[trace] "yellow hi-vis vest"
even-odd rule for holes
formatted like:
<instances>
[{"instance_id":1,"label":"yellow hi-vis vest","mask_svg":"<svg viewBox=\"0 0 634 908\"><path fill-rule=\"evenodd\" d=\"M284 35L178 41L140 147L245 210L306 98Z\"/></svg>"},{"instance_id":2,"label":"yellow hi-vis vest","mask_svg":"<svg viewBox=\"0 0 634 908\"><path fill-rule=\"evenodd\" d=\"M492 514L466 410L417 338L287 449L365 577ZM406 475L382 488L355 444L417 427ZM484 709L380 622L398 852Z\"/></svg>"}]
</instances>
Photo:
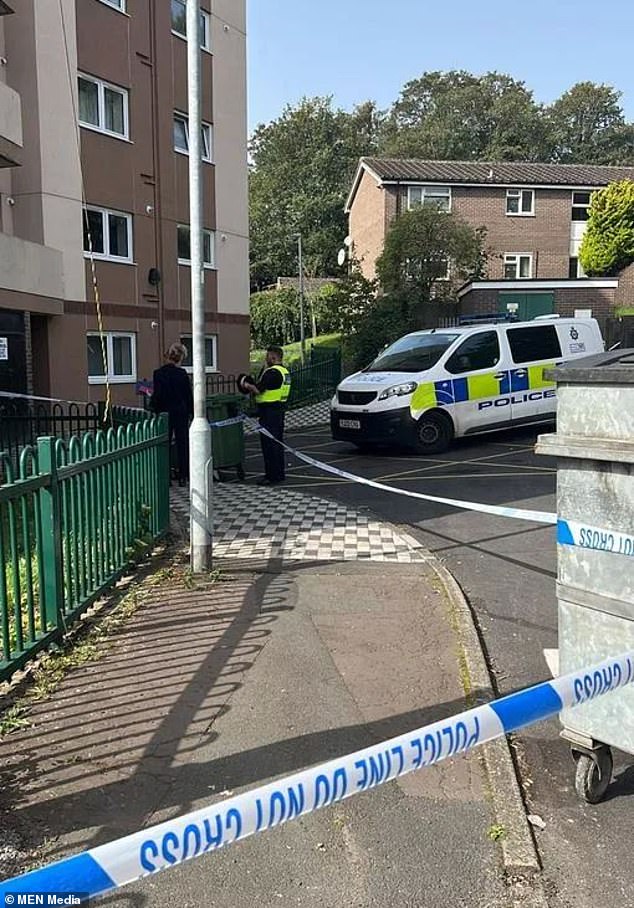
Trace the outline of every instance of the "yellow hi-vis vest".
<instances>
[{"instance_id":1,"label":"yellow hi-vis vest","mask_svg":"<svg viewBox=\"0 0 634 908\"><path fill-rule=\"evenodd\" d=\"M283 380L281 387L274 390L267 390L257 394L255 397L256 403L260 404L279 403L285 403L289 397L291 386L291 380L289 371L283 366L277 364L267 368L276 370L282 374ZM262 373L263 376L268 369Z\"/></svg>"}]
</instances>

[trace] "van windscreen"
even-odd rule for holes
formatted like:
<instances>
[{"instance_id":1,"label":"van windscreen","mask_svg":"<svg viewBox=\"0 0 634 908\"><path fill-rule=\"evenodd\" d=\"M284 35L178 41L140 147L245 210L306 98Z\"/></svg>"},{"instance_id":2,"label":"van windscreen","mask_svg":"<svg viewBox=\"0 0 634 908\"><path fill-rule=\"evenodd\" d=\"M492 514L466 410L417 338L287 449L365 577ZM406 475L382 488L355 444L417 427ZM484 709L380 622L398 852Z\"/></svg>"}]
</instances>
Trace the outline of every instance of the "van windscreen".
<instances>
[{"instance_id":1,"label":"van windscreen","mask_svg":"<svg viewBox=\"0 0 634 908\"><path fill-rule=\"evenodd\" d=\"M433 367L458 336L457 334L443 333L433 333L407 336L397 341L381 353L365 371L370 372L390 371L395 372L421 372Z\"/></svg>"}]
</instances>

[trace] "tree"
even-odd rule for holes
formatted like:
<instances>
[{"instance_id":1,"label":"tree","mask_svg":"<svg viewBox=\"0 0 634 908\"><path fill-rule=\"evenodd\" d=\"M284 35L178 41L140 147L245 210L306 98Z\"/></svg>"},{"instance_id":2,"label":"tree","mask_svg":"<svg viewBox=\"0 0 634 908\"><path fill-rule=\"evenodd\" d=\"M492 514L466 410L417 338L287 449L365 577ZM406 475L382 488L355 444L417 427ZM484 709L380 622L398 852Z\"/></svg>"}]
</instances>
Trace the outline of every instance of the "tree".
<instances>
[{"instance_id":1,"label":"tree","mask_svg":"<svg viewBox=\"0 0 634 908\"><path fill-rule=\"evenodd\" d=\"M385 125L381 153L422 158L464 160L543 160L548 151L547 131L542 116L542 110L524 84L508 75L492 72L479 77L463 71L429 72L405 85L398 99L392 107Z\"/></svg>"},{"instance_id":2,"label":"tree","mask_svg":"<svg viewBox=\"0 0 634 908\"><path fill-rule=\"evenodd\" d=\"M282 289L258 292L251 295L250 302L251 328L251 337L253 345L257 348L261 348L272 342L282 344L294 341L299 337L300 323L298 300L296 291L290 287Z\"/></svg>"},{"instance_id":3,"label":"tree","mask_svg":"<svg viewBox=\"0 0 634 908\"><path fill-rule=\"evenodd\" d=\"M589 211L589 218L579 254L581 264L587 276L613 276L634 261L634 181L626 180L613 183L604 189L593 194Z\"/></svg>"},{"instance_id":4,"label":"tree","mask_svg":"<svg viewBox=\"0 0 634 908\"><path fill-rule=\"evenodd\" d=\"M404 213L394 221L387 234L383 253L377 261L377 272L382 286L386 292L404 294L420 304L433 298L451 296L457 285L483 276L486 268L485 233L483 229L473 229L455 215L440 210L435 206L423 206Z\"/></svg>"},{"instance_id":5,"label":"tree","mask_svg":"<svg viewBox=\"0 0 634 908\"><path fill-rule=\"evenodd\" d=\"M576 83L546 110L546 117L553 145L552 159L559 163L626 164L634 162L634 126L626 123L620 101L621 93L606 84L597 85L591 82Z\"/></svg>"},{"instance_id":6,"label":"tree","mask_svg":"<svg viewBox=\"0 0 634 908\"><path fill-rule=\"evenodd\" d=\"M297 274L296 234L301 231L307 272L317 276L338 275L337 255L347 231L344 204L359 157L376 150L382 116L372 101L362 104L350 113L333 108L331 98L304 99L295 107L287 106L279 119L256 128L250 143L252 166L250 177L251 259L252 287L261 289L273 283L281 275Z\"/></svg>"}]
</instances>

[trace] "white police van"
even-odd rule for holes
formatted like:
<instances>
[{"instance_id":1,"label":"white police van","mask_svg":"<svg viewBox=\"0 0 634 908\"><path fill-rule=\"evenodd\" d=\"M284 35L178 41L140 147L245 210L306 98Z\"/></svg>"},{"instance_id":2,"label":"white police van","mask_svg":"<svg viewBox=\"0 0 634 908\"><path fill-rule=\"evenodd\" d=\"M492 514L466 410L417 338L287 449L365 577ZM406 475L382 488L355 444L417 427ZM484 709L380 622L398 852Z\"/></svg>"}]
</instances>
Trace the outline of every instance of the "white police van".
<instances>
[{"instance_id":1,"label":"white police van","mask_svg":"<svg viewBox=\"0 0 634 908\"><path fill-rule=\"evenodd\" d=\"M561 318L557 316L542 316L532 321L474 324L464 327L431 329L406 335L387 348L365 369L346 378L338 387L331 404L331 430L334 439L352 442L361 448L373 445L405 445L427 454L440 453L448 448L453 438L553 420L556 413L555 384L543 374L556 365L572 359L605 351L598 322L591 318Z\"/></svg>"}]
</instances>

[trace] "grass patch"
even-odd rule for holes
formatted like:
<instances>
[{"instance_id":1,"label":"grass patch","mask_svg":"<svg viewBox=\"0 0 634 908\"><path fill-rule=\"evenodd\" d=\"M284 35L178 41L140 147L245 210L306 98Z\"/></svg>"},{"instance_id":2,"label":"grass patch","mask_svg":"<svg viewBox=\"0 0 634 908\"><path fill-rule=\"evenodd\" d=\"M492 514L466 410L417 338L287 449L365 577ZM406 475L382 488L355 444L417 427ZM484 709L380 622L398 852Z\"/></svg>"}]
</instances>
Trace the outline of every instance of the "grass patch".
<instances>
[{"instance_id":1,"label":"grass patch","mask_svg":"<svg viewBox=\"0 0 634 908\"><path fill-rule=\"evenodd\" d=\"M341 348L341 335L337 333L332 334L322 335L314 340L306 338L306 352L309 357L311 347L322 348ZM284 365L288 368L300 367L301 363L301 346L300 342L295 342L283 346L284 354ZM250 363L252 368L261 368L264 362L266 350L252 350L250 354Z\"/></svg>"}]
</instances>

